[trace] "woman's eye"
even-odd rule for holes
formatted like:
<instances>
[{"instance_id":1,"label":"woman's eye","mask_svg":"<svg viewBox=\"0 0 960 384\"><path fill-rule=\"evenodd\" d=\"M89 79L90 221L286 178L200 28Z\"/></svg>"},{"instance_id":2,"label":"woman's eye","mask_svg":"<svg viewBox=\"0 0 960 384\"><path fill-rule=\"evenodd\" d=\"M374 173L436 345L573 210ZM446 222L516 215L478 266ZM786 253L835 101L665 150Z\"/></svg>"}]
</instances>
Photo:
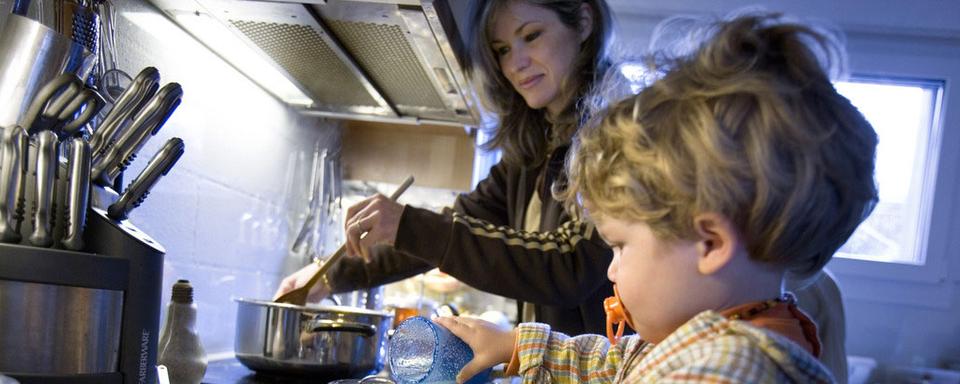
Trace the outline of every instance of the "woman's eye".
<instances>
[{"instance_id":1,"label":"woman's eye","mask_svg":"<svg viewBox=\"0 0 960 384\"><path fill-rule=\"evenodd\" d=\"M509 51L509 47L501 46L503 47L500 47L494 48L494 51L497 56L502 56L508 53Z\"/></svg>"},{"instance_id":2,"label":"woman's eye","mask_svg":"<svg viewBox=\"0 0 960 384\"><path fill-rule=\"evenodd\" d=\"M535 31L525 36L525 40L526 42L530 42L538 38L541 34L541 32L539 31Z\"/></svg>"}]
</instances>

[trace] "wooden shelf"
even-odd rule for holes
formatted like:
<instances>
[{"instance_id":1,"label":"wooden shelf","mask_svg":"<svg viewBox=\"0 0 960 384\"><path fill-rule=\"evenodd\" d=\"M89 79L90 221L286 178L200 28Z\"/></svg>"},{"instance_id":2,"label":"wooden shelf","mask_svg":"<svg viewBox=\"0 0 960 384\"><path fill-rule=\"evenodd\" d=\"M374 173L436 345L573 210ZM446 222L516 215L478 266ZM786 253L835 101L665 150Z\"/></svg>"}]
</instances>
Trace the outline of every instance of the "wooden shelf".
<instances>
[{"instance_id":1,"label":"wooden shelf","mask_svg":"<svg viewBox=\"0 0 960 384\"><path fill-rule=\"evenodd\" d=\"M400 183L407 175L414 174L418 186L468 191L471 187L471 182L474 157L474 138L462 128L456 127L424 125L405 125L374 122L348 121L344 126L342 144L342 156L345 178L351 179L395 183Z\"/></svg>"}]
</instances>

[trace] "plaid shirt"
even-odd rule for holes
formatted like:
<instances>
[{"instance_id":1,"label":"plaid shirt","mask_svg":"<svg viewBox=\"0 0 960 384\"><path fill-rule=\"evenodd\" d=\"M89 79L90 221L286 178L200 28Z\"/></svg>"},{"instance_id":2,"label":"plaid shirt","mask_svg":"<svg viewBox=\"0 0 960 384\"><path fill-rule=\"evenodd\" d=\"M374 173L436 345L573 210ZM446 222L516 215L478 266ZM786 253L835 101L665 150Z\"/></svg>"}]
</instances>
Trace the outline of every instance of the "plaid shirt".
<instances>
[{"instance_id":1,"label":"plaid shirt","mask_svg":"<svg viewBox=\"0 0 960 384\"><path fill-rule=\"evenodd\" d=\"M524 383L636 383L640 382L675 383L699 382L726 383L828 383L835 382L827 369L801 347L776 333L759 328L743 321L730 320L713 311L705 311L683 325L656 346L633 336L624 337L617 345L611 345L606 337L595 335L571 337L550 331L548 324L526 323L519 326L516 346L520 364L519 371Z\"/></svg>"}]
</instances>

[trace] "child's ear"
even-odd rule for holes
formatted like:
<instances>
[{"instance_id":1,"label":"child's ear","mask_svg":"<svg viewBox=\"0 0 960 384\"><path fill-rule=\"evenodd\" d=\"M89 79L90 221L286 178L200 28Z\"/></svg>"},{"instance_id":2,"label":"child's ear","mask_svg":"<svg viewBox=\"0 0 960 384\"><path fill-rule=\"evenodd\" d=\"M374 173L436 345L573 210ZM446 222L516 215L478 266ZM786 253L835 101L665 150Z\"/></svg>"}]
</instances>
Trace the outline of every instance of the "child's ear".
<instances>
[{"instance_id":1,"label":"child's ear","mask_svg":"<svg viewBox=\"0 0 960 384\"><path fill-rule=\"evenodd\" d=\"M730 263L741 247L739 234L732 222L724 216L716 213L703 213L694 217L694 228L699 238L697 248L699 256L698 263L698 271L706 276L717 272Z\"/></svg>"}]
</instances>

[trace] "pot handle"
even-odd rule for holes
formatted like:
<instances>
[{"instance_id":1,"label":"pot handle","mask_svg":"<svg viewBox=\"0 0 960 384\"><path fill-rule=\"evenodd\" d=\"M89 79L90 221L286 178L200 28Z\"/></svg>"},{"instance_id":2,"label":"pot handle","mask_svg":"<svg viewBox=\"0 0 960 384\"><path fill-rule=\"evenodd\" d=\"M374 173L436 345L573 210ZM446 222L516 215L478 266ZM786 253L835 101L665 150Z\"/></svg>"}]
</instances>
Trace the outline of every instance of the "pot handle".
<instances>
[{"instance_id":1,"label":"pot handle","mask_svg":"<svg viewBox=\"0 0 960 384\"><path fill-rule=\"evenodd\" d=\"M374 336L377 332L377 328L373 325L349 322L338 322L326 319L322 319L320 320L313 320L308 326L309 332L315 333L327 331L342 332L350 332L359 333L367 337Z\"/></svg>"}]
</instances>

